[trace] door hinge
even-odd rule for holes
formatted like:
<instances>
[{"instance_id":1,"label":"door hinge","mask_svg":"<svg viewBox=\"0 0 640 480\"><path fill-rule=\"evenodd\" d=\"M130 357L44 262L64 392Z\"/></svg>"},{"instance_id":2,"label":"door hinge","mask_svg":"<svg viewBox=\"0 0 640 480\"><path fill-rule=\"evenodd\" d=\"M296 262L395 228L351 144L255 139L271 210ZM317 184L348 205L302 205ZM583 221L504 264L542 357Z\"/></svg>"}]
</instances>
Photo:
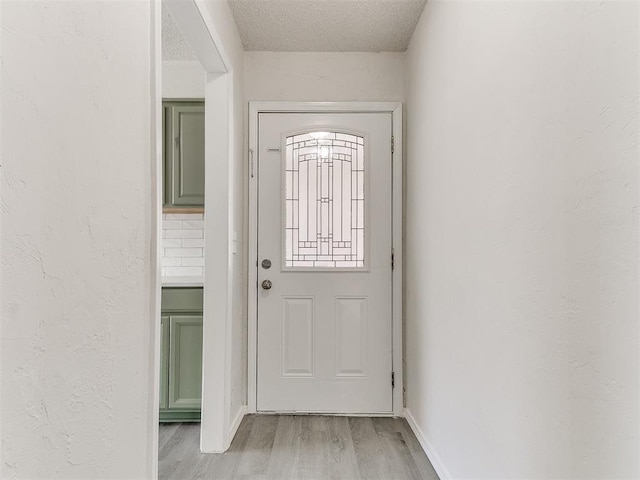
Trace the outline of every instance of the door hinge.
<instances>
[{"instance_id":1,"label":"door hinge","mask_svg":"<svg viewBox=\"0 0 640 480\"><path fill-rule=\"evenodd\" d=\"M249 163L250 163L249 168L250 178L253 178L254 176L254 154L253 149L249 149L249 156L250 154Z\"/></svg>"},{"instance_id":2,"label":"door hinge","mask_svg":"<svg viewBox=\"0 0 640 480\"><path fill-rule=\"evenodd\" d=\"M391 385L393 389L395 386L395 372L392 371L391 374Z\"/></svg>"},{"instance_id":3,"label":"door hinge","mask_svg":"<svg viewBox=\"0 0 640 480\"><path fill-rule=\"evenodd\" d=\"M392 136L391 139L391 151L392 155L394 153L395 141L394 136Z\"/></svg>"},{"instance_id":4,"label":"door hinge","mask_svg":"<svg viewBox=\"0 0 640 480\"><path fill-rule=\"evenodd\" d=\"M391 267L393 271L395 264L395 256L393 251L392 250L391 257Z\"/></svg>"}]
</instances>

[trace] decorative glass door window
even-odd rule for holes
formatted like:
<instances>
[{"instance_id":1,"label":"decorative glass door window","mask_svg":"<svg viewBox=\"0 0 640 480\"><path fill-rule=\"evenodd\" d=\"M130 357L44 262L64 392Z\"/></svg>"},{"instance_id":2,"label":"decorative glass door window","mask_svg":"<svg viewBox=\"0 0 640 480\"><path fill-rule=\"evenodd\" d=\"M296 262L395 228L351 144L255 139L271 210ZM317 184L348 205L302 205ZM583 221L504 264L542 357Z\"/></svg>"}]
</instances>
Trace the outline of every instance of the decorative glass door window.
<instances>
[{"instance_id":1,"label":"decorative glass door window","mask_svg":"<svg viewBox=\"0 0 640 480\"><path fill-rule=\"evenodd\" d=\"M322 132L318 131L286 137L285 168L285 267L356 268L365 266L365 186L364 137L336 132Z\"/></svg>"}]
</instances>

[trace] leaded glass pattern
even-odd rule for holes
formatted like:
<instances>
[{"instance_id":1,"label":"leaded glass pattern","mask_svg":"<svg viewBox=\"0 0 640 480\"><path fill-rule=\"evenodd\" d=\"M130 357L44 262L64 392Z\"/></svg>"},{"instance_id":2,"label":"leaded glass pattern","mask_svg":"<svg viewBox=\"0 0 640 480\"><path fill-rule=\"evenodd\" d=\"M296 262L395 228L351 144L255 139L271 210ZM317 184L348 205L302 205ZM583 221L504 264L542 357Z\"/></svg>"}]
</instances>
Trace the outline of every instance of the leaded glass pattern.
<instances>
[{"instance_id":1,"label":"leaded glass pattern","mask_svg":"<svg viewBox=\"0 0 640 480\"><path fill-rule=\"evenodd\" d=\"M285 233L285 267L357 268L365 266L365 186L364 137L336 132L312 132L287 137L285 160L285 214L286 218Z\"/></svg>"}]
</instances>

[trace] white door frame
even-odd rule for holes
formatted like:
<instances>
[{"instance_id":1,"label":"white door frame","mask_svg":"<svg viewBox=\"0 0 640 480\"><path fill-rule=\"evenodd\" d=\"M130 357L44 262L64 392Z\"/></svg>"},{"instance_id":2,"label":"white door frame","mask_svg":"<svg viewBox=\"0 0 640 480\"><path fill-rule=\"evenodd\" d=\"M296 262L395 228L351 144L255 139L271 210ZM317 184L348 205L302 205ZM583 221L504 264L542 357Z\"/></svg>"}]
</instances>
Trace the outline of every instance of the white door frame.
<instances>
[{"instance_id":1,"label":"white door frame","mask_svg":"<svg viewBox=\"0 0 640 480\"><path fill-rule=\"evenodd\" d=\"M395 387L393 391L393 416L403 416L403 396L402 287L402 267L403 263L402 248L403 164L402 137L402 102L249 102L249 203L248 308L248 374L247 378L248 412L257 413L257 305L258 299L257 276L258 271L257 236L257 158L258 114L263 113L392 113L392 134L395 140L392 156L392 244L394 256L394 268L392 272L392 368L395 374Z\"/></svg>"}]
</instances>

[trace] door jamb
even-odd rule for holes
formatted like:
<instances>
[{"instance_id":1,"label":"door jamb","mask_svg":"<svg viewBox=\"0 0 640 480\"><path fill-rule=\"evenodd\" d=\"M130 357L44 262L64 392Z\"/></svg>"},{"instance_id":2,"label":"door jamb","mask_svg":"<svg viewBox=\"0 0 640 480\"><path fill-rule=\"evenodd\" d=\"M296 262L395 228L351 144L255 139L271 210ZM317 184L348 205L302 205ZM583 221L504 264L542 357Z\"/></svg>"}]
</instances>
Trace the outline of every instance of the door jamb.
<instances>
[{"instance_id":1,"label":"door jamb","mask_svg":"<svg viewBox=\"0 0 640 480\"><path fill-rule=\"evenodd\" d=\"M257 247L257 164L258 114L263 113L392 113L392 135L395 141L392 156L392 249L394 256L394 267L392 272L392 367L395 377L395 387L392 391L393 398L392 409L395 416L403 416L403 333L402 329L403 267L402 233L403 227L403 163L402 102L249 102L249 142L248 159L249 193L248 206L249 214L248 247L248 318L247 353L248 357L247 390L248 413L257 413L257 302L258 298L257 275L258 256Z\"/></svg>"}]
</instances>

